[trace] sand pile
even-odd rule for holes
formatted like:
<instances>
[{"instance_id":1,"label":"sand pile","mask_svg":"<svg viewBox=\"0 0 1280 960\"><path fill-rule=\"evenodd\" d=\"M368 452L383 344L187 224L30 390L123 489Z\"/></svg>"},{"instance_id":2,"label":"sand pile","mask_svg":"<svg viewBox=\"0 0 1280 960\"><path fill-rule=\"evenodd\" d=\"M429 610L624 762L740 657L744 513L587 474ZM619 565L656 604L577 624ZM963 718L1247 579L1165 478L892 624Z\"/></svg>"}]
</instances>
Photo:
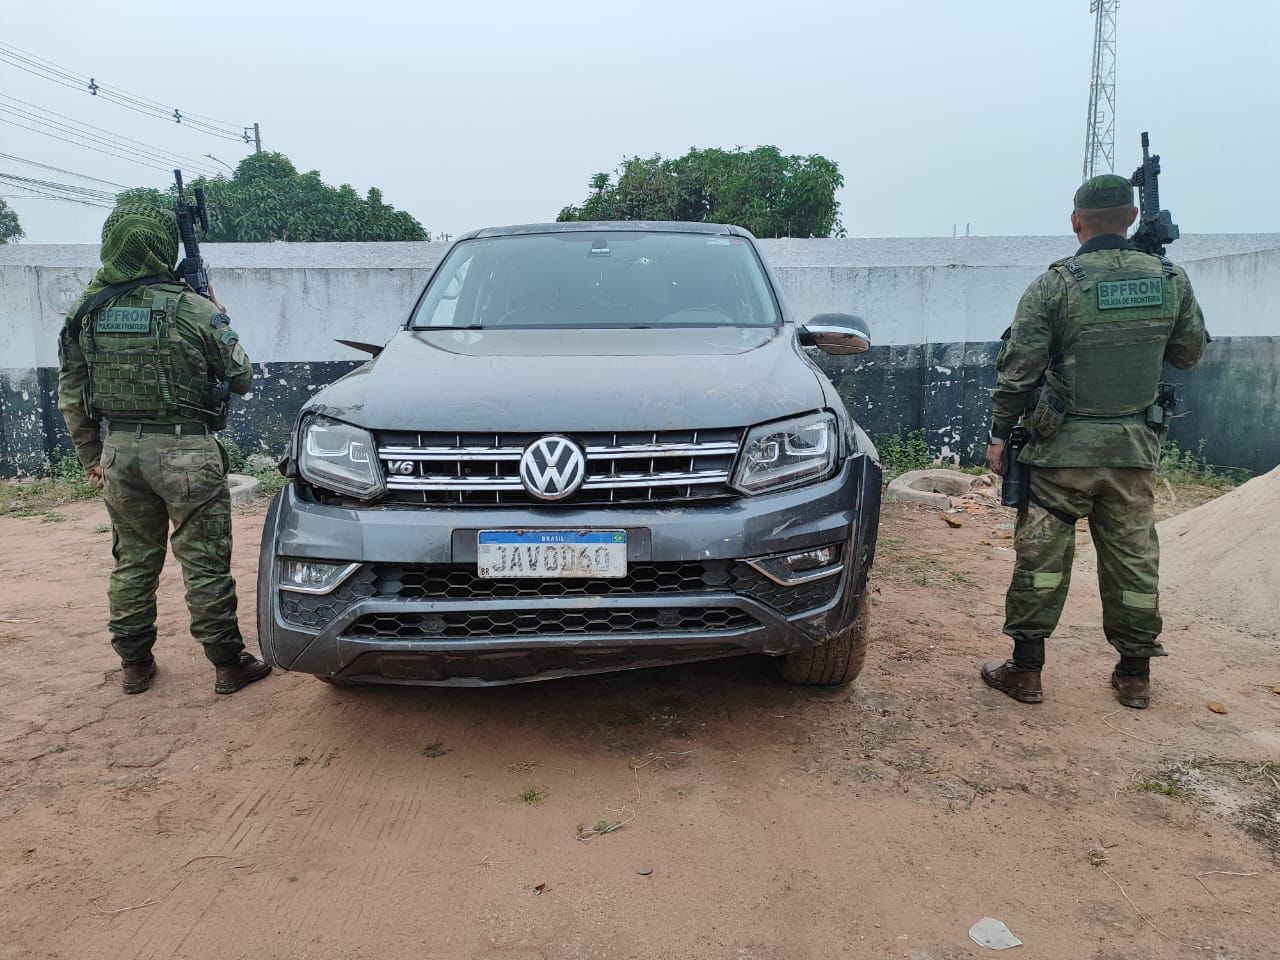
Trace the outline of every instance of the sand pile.
<instances>
[{"instance_id":1,"label":"sand pile","mask_svg":"<svg viewBox=\"0 0 1280 960\"><path fill-rule=\"evenodd\" d=\"M1184 607L1198 614L1255 635L1280 639L1280 466L1273 470L1204 505L1158 524L1161 547L1161 602Z\"/></svg>"}]
</instances>

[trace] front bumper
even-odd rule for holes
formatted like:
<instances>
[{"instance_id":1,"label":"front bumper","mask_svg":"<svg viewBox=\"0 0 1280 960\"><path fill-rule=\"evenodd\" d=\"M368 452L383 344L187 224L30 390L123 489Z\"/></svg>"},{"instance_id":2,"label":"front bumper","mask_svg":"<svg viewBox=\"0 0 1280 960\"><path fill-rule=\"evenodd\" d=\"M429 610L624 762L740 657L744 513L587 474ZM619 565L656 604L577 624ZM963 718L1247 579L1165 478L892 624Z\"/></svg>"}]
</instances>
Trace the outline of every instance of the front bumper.
<instances>
[{"instance_id":1,"label":"front bumper","mask_svg":"<svg viewBox=\"0 0 1280 960\"><path fill-rule=\"evenodd\" d=\"M854 456L830 480L795 490L712 505L683 506L490 508L333 507L309 501L292 484L275 497L264 526L258 580L258 626L263 655L275 666L353 682L488 685L752 653L779 655L822 642L851 625L860 607L874 553L880 503L880 465L870 456ZM541 528L624 529L628 532L628 577L623 581L492 581L476 577L476 534L481 529ZM780 587L742 561L834 544L840 545L842 568L838 574L797 587ZM279 590L279 557L359 563L358 568L331 594L314 597Z\"/></svg>"}]
</instances>

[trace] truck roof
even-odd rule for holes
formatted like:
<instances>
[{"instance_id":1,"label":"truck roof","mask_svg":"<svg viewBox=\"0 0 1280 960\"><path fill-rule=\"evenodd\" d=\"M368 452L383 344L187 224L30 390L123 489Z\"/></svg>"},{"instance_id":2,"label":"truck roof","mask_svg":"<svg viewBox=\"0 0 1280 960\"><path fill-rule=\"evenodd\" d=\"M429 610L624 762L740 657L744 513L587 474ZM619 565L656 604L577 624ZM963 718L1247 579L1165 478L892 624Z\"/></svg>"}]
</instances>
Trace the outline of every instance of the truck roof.
<instances>
[{"instance_id":1,"label":"truck roof","mask_svg":"<svg viewBox=\"0 0 1280 960\"><path fill-rule=\"evenodd\" d=\"M500 226L483 228L467 232L457 239L462 240L508 236L541 234L610 231L687 233L711 235L723 235L753 238L750 232L738 226L726 224L695 222L630 220L626 221L577 221Z\"/></svg>"}]
</instances>

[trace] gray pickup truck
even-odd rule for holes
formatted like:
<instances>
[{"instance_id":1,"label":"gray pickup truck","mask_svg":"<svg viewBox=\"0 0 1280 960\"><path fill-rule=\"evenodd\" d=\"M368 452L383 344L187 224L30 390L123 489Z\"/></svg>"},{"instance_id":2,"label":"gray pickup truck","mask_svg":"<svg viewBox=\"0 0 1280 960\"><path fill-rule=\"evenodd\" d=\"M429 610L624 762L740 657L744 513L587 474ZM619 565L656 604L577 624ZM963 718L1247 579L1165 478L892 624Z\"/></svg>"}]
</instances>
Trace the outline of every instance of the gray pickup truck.
<instances>
[{"instance_id":1,"label":"gray pickup truck","mask_svg":"<svg viewBox=\"0 0 1280 960\"><path fill-rule=\"evenodd\" d=\"M866 655L870 601L867 594L880 510L881 468L876 450L804 347L855 354L869 347L867 327L852 314L823 314L802 326L790 315L750 232L732 226L688 223L576 223L481 229L453 243L397 333L369 361L315 395L300 412L283 469L290 481L270 505L261 543L257 604L261 650L271 664L338 683L497 684L746 654L774 656L784 678L803 684L843 684L857 676Z\"/></svg>"}]
</instances>

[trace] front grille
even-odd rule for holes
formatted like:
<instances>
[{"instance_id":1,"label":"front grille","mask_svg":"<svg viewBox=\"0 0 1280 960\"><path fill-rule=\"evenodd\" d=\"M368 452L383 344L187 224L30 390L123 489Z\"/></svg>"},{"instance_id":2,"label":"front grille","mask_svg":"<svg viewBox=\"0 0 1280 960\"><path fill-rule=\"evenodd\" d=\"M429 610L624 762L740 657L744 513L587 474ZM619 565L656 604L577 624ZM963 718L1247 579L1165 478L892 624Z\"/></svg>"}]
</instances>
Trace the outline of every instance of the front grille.
<instances>
[{"instance_id":1,"label":"front grille","mask_svg":"<svg viewBox=\"0 0 1280 960\"><path fill-rule=\"evenodd\" d=\"M733 608L681 608L659 609L636 608L632 609L545 609L526 611L497 611L457 613L407 613L371 614L358 618L345 633L350 637L408 640L421 639L470 639L570 635L668 634L719 631L736 631L758 626L758 622L747 613Z\"/></svg>"},{"instance_id":2,"label":"front grille","mask_svg":"<svg viewBox=\"0 0 1280 960\"><path fill-rule=\"evenodd\" d=\"M594 505L726 499L736 495L728 483L742 434L737 429L691 431L582 433L571 436L586 453L586 476L581 490L563 502L574 505ZM431 505L546 505L526 491L519 477L519 461L526 447L543 434L493 433L482 434L382 432L378 436L379 455L387 475L387 501Z\"/></svg>"},{"instance_id":3,"label":"front grille","mask_svg":"<svg viewBox=\"0 0 1280 960\"><path fill-rule=\"evenodd\" d=\"M413 601L571 600L584 597L647 596L679 596L685 599L712 592L732 592L767 605L789 616L827 604L834 596L841 578L832 577L788 589L775 583L741 561L710 560L706 561L631 563L625 577L602 579L535 579L499 580L478 577L474 566L365 563L330 594L316 595L280 590L280 611L285 622L311 630L322 629L353 604L362 599ZM469 617L473 614L404 614L409 617ZM603 613L608 611L563 611L564 615ZM419 636L423 632L415 627L409 636ZM379 613L356 622L386 616ZM653 630L657 627L641 626L635 630ZM675 630L705 628L676 626Z\"/></svg>"},{"instance_id":4,"label":"front grille","mask_svg":"<svg viewBox=\"0 0 1280 960\"><path fill-rule=\"evenodd\" d=\"M488 579L479 577L474 566L404 565L376 564L372 566L374 591L379 596L407 600L473 600L540 598L564 598L594 596L686 594L729 589L729 561L698 562L632 563L624 577L601 579Z\"/></svg>"}]
</instances>

